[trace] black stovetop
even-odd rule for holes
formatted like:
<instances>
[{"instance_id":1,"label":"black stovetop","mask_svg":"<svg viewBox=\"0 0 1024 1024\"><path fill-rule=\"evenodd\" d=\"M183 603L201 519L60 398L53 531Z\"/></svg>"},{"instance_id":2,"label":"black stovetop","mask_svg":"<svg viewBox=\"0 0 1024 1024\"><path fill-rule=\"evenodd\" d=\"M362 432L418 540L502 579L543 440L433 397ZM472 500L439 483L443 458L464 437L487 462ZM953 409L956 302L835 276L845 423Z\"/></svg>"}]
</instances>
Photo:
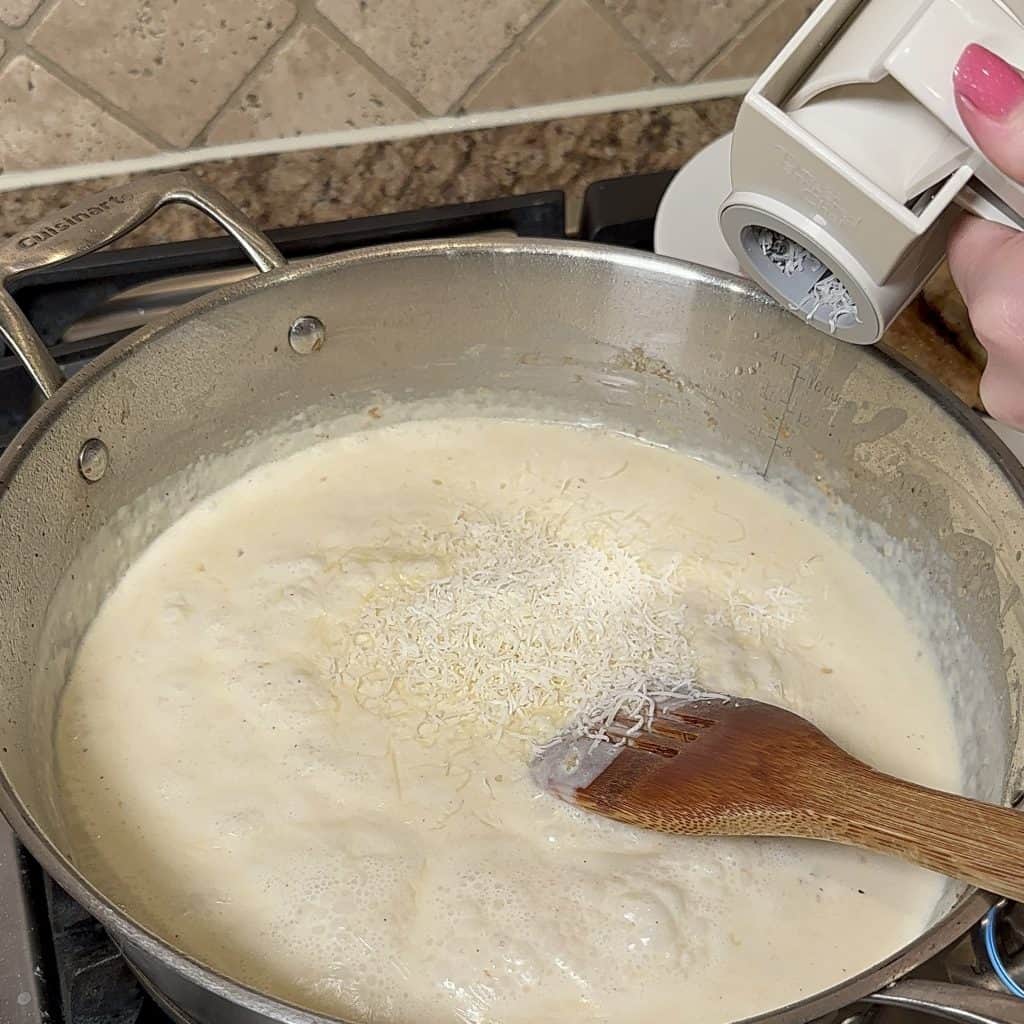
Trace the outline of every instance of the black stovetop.
<instances>
[{"instance_id":1,"label":"black stovetop","mask_svg":"<svg viewBox=\"0 0 1024 1024\"><path fill-rule=\"evenodd\" d=\"M0 937L0 959L10 939L23 957L21 992L0 993L0 1024L170 1024L164 1015L142 989L100 926L38 868L30 856L7 836L9 872L0 871L0 927L24 933ZM231 239L218 238L96 253L71 263L26 274L14 283L12 293L68 375L126 334L124 330L78 338L68 330L125 290L182 275L246 266L244 255ZM552 191L455 206L273 230L268 234L288 259L310 257L375 244L506 231L525 237L565 238L565 196ZM651 251L656 209L673 173L669 172L617 179L591 184L585 196L579 238ZM18 359L0 347L0 450L7 445L31 413L39 396ZM2 892L5 879L17 892ZM4 865L5 848L0 844L0 870ZM21 914L1 912L4 904Z\"/></svg>"}]
</instances>

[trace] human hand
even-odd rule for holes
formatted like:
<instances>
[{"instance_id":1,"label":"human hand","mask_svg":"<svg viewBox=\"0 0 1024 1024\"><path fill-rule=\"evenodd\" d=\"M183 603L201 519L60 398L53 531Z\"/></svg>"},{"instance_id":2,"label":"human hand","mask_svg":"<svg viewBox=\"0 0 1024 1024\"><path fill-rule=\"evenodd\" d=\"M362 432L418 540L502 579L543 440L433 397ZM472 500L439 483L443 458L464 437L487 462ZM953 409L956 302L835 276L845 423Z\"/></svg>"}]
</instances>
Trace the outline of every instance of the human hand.
<instances>
[{"instance_id":1,"label":"human hand","mask_svg":"<svg viewBox=\"0 0 1024 1024\"><path fill-rule=\"evenodd\" d=\"M951 274L966 302L974 330L989 356L981 383L981 398L991 416L1009 425L1024 429L1024 233L971 216L964 216L952 233L947 247ZM972 43L963 53L954 72L954 90L959 115L980 149L994 165L1016 181L1024 183L1024 75L984 47Z\"/></svg>"}]
</instances>

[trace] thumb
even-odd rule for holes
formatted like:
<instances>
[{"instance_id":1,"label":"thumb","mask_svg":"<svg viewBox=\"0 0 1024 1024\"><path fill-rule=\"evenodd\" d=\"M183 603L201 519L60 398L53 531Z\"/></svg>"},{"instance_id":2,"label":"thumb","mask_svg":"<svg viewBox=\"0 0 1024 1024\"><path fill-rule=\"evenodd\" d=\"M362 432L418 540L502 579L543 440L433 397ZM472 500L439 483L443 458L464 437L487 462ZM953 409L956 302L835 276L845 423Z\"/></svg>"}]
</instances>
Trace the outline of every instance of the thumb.
<instances>
[{"instance_id":1,"label":"thumb","mask_svg":"<svg viewBox=\"0 0 1024 1024\"><path fill-rule=\"evenodd\" d=\"M958 110L964 124L985 156L997 167L1014 180L1024 183L1024 75L990 50L978 44L971 44L963 52L954 72L954 92Z\"/></svg>"}]
</instances>

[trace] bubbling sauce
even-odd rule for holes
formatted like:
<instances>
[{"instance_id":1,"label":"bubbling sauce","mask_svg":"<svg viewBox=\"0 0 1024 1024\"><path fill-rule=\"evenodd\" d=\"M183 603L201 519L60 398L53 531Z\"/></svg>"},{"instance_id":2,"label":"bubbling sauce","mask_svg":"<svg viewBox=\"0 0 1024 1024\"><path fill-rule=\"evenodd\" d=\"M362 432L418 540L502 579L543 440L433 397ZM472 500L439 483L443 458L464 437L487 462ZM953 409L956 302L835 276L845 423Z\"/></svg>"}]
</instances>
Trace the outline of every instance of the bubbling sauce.
<instances>
[{"instance_id":1,"label":"bubbling sauce","mask_svg":"<svg viewBox=\"0 0 1024 1024\"><path fill-rule=\"evenodd\" d=\"M252 472L195 507L154 542L113 590L83 641L58 716L58 771L76 863L104 893L187 953L230 976L300 1005L351 1020L397 1024L660 1021L679 1017L714 1024L777 1008L839 982L911 942L927 924L942 896L943 880L891 860L820 843L668 837L589 816L535 790L527 770L534 745L567 725L592 730L609 707L649 688L688 685L776 702L798 711L876 768L952 791L961 785L950 704L918 636L881 587L837 542L758 486L677 452L599 430L536 422L455 417L390 426L329 440Z\"/></svg>"}]
</instances>

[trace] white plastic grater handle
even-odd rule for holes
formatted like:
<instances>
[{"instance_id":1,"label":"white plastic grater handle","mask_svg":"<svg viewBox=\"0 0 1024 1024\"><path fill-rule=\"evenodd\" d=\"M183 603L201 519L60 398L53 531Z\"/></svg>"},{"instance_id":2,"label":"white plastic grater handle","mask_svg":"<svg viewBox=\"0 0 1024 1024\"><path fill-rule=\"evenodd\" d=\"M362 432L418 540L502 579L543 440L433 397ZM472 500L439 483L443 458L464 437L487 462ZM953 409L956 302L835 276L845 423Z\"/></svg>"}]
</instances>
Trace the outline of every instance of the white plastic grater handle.
<instances>
[{"instance_id":1,"label":"white plastic grater handle","mask_svg":"<svg viewBox=\"0 0 1024 1024\"><path fill-rule=\"evenodd\" d=\"M839 154L866 172L901 203L941 180L957 166L969 166L985 187L997 196L997 202L982 202L974 192L965 193L958 202L980 215L1019 228L1024 226L1024 188L1001 173L978 151L957 110L953 90L953 70L966 45L976 41L1016 66L1024 68L1024 0L868 0L819 62L787 99L786 109L795 120L823 139ZM879 92L888 76L905 91L902 97ZM866 82L875 84L865 93L856 88Z\"/></svg>"},{"instance_id":2,"label":"white plastic grater handle","mask_svg":"<svg viewBox=\"0 0 1024 1024\"><path fill-rule=\"evenodd\" d=\"M1000 0L934 0L919 15L888 54L884 65L891 76L969 147L968 164L972 166L978 179L1022 219L1016 223L1009 217L998 218L1017 227L1024 227L1024 188L994 167L976 148L957 111L951 72L966 45L973 42L982 44L1015 66L1024 68L1024 25ZM990 216L995 207L988 203L989 212L982 215ZM965 205L970 205L970 197L964 197Z\"/></svg>"},{"instance_id":3,"label":"white plastic grater handle","mask_svg":"<svg viewBox=\"0 0 1024 1024\"><path fill-rule=\"evenodd\" d=\"M954 67L972 41L988 47L1011 63L1024 67L1023 0L824 0L743 98L733 138L731 168L734 189L718 211L723 236L744 272L782 303L844 341L869 345L878 339L940 263L961 207L1014 228L1024 228L1024 189L1001 173L981 154L961 121L954 96ZM855 319L819 296L817 284L808 292L805 280L774 263L758 238L765 229L807 252L839 282L856 305Z\"/></svg>"},{"instance_id":4,"label":"white plastic grater handle","mask_svg":"<svg viewBox=\"0 0 1024 1024\"><path fill-rule=\"evenodd\" d=\"M1024 26L1020 15L1013 13L1008 0L932 0L911 21L884 58L885 69L951 130L971 145L971 140L960 119L954 100L952 70L966 46L971 43L979 43L1017 67L1024 67ZM1024 2L1016 0L1015 6L1024 10Z\"/></svg>"}]
</instances>

